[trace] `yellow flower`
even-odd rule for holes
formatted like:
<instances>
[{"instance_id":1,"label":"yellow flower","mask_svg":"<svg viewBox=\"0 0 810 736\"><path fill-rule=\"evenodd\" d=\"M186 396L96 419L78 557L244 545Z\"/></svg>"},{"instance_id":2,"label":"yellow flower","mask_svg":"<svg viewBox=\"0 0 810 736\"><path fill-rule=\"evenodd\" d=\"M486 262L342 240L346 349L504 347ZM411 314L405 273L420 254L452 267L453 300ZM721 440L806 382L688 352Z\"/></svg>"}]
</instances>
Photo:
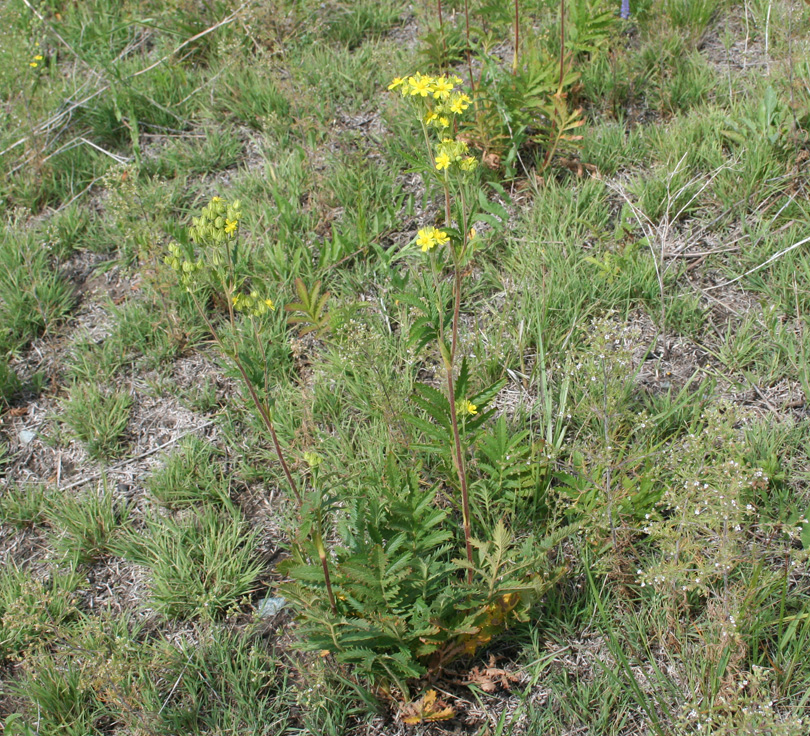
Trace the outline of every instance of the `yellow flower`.
<instances>
[{"instance_id":1,"label":"yellow flower","mask_svg":"<svg viewBox=\"0 0 810 736\"><path fill-rule=\"evenodd\" d=\"M439 119L439 124L444 128L449 127L450 123L449 119L445 116L441 116Z\"/></svg>"},{"instance_id":2,"label":"yellow flower","mask_svg":"<svg viewBox=\"0 0 810 736\"><path fill-rule=\"evenodd\" d=\"M426 114L424 120L425 124L429 124L438 118L438 114L433 110L429 110Z\"/></svg>"},{"instance_id":3,"label":"yellow flower","mask_svg":"<svg viewBox=\"0 0 810 736\"><path fill-rule=\"evenodd\" d=\"M420 246L423 252L427 252L437 244L434 236L435 228L426 228L419 230L417 235L416 244Z\"/></svg>"},{"instance_id":4,"label":"yellow flower","mask_svg":"<svg viewBox=\"0 0 810 736\"><path fill-rule=\"evenodd\" d=\"M433 77L427 76L423 76L417 73L416 75L409 78L408 82L410 89L410 95L413 96L419 95L426 98L432 90Z\"/></svg>"},{"instance_id":5,"label":"yellow flower","mask_svg":"<svg viewBox=\"0 0 810 736\"><path fill-rule=\"evenodd\" d=\"M393 90L399 87L405 83L404 79L399 77L395 77L389 85L388 88L389 91Z\"/></svg>"},{"instance_id":6,"label":"yellow flower","mask_svg":"<svg viewBox=\"0 0 810 736\"><path fill-rule=\"evenodd\" d=\"M476 237L477 233L474 227L469 230L468 236L468 240L472 240Z\"/></svg>"},{"instance_id":7,"label":"yellow flower","mask_svg":"<svg viewBox=\"0 0 810 736\"><path fill-rule=\"evenodd\" d=\"M454 97L450 104L450 109L454 114L460 114L469 107L471 100L466 94L461 94Z\"/></svg>"},{"instance_id":8,"label":"yellow flower","mask_svg":"<svg viewBox=\"0 0 810 736\"><path fill-rule=\"evenodd\" d=\"M449 241L449 237L446 232L433 228L433 237L437 245L443 245Z\"/></svg>"},{"instance_id":9,"label":"yellow flower","mask_svg":"<svg viewBox=\"0 0 810 736\"><path fill-rule=\"evenodd\" d=\"M38 64L36 61L31 61L29 64L30 67L35 68L39 65Z\"/></svg>"},{"instance_id":10,"label":"yellow flower","mask_svg":"<svg viewBox=\"0 0 810 736\"><path fill-rule=\"evenodd\" d=\"M35 61L42 61L44 57L41 55L36 55L34 58Z\"/></svg>"},{"instance_id":11,"label":"yellow flower","mask_svg":"<svg viewBox=\"0 0 810 736\"><path fill-rule=\"evenodd\" d=\"M477 165L477 160L473 157L468 156L462 159L460 163L460 168L464 171L471 171L475 169Z\"/></svg>"},{"instance_id":12,"label":"yellow flower","mask_svg":"<svg viewBox=\"0 0 810 736\"><path fill-rule=\"evenodd\" d=\"M236 231L238 226L238 222L234 220L226 220L224 230L226 234L231 234Z\"/></svg>"},{"instance_id":13,"label":"yellow flower","mask_svg":"<svg viewBox=\"0 0 810 736\"><path fill-rule=\"evenodd\" d=\"M265 298L264 303L267 307L269 309L273 312L275 308L273 303L271 299L266 299Z\"/></svg>"},{"instance_id":14,"label":"yellow flower","mask_svg":"<svg viewBox=\"0 0 810 736\"><path fill-rule=\"evenodd\" d=\"M469 415L475 415L478 413L476 405L471 403L467 399L463 399L460 403L460 408L462 413Z\"/></svg>"},{"instance_id":15,"label":"yellow flower","mask_svg":"<svg viewBox=\"0 0 810 736\"><path fill-rule=\"evenodd\" d=\"M451 160L449 156L446 152L442 152L436 157L435 162L436 169L440 171L449 167Z\"/></svg>"},{"instance_id":16,"label":"yellow flower","mask_svg":"<svg viewBox=\"0 0 810 736\"><path fill-rule=\"evenodd\" d=\"M433 87L433 95L435 99L443 100L448 98L453 88L453 84L448 81L444 76L443 76L436 79Z\"/></svg>"},{"instance_id":17,"label":"yellow flower","mask_svg":"<svg viewBox=\"0 0 810 736\"><path fill-rule=\"evenodd\" d=\"M223 201L221 197L215 196L211 199L212 204L213 203L217 203Z\"/></svg>"}]
</instances>

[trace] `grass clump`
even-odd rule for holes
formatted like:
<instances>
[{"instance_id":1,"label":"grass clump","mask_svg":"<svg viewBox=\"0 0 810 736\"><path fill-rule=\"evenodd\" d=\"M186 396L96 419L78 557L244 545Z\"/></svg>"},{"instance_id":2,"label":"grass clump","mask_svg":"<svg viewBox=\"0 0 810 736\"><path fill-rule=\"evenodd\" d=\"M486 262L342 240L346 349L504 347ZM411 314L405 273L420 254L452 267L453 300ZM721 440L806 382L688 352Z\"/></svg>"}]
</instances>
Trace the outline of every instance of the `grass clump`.
<instances>
[{"instance_id":1,"label":"grass clump","mask_svg":"<svg viewBox=\"0 0 810 736\"><path fill-rule=\"evenodd\" d=\"M81 586L81 577L77 572L60 570L54 571L45 579L35 579L29 571L10 565L0 571L0 660L19 659L30 650L39 648L59 637L65 624L78 618L79 612L76 590Z\"/></svg>"},{"instance_id":2,"label":"grass clump","mask_svg":"<svg viewBox=\"0 0 810 736\"><path fill-rule=\"evenodd\" d=\"M105 391L93 383L87 384L76 383L71 389L69 397L63 404L59 418L85 447L89 455L96 459L104 459L121 452L123 448L125 430L128 422L133 401L131 395L122 391Z\"/></svg>"},{"instance_id":3,"label":"grass clump","mask_svg":"<svg viewBox=\"0 0 810 736\"><path fill-rule=\"evenodd\" d=\"M19 350L49 327L67 316L74 304L74 288L52 264L46 249L41 245L37 244L31 234L21 232L18 226L5 227L0 240L0 354Z\"/></svg>"},{"instance_id":4,"label":"grass clump","mask_svg":"<svg viewBox=\"0 0 810 736\"><path fill-rule=\"evenodd\" d=\"M117 503L105 482L102 489L96 492L88 492L78 497L68 496L62 499L59 504L54 504L47 512L48 520L54 528L54 547L75 563L90 563L111 552L114 546L117 533L126 526L129 513L126 504Z\"/></svg>"},{"instance_id":5,"label":"grass clump","mask_svg":"<svg viewBox=\"0 0 810 736\"><path fill-rule=\"evenodd\" d=\"M213 628L200 630L201 645L184 644L175 651L169 661L174 670L182 672L177 691L161 715L162 727L173 733L208 732L274 734L285 733L292 718L289 690L292 686L286 675L288 664L269 648L263 640Z\"/></svg>"},{"instance_id":6,"label":"grass clump","mask_svg":"<svg viewBox=\"0 0 810 736\"><path fill-rule=\"evenodd\" d=\"M177 519L154 516L147 518L142 532L132 532L122 537L119 549L125 557L149 568L151 579L150 589L153 602L165 615L180 618L217 618L243 605L247 596L256 591L263 566L254 551L258 532L249 530L239 516L207 505Z\"/></svg>"},{"instance_id":7,"label":"grass clump","mask_svg":"<svg viewBox=\"0 0 810 736\"><path fill-rule=\"evenodd\" d=\"M153 472L148 481L149 491L160 504L170 508L178 508L198 505L202 503L210 503L230 506L228 481L224 478L221 469L215 461L216 453L210 444L197 437L189 437L181 443L177 450L166 457L163 466Z\"/></svg>"},{"instance_id":8,"label":"grass clump","mask_svg":"<svg viewBox=\"0 0 810 736\"><path fill-rule=\"evenodd\" d=\"M45 484L32 484L24 483L8 486L0 497L0 521L14 526L18 528L27 528L44 521L46 509L49 505L49 498L50 492Z\"/></svg>"},{"instance_id":9,"label":"grass clump","mask_svg":"<svg viewBox=\"0 0 810 736\"><path fill-rule=\"evenodd\" d=\"M0 355L0 406L8 406L12 401L17 392L19 391L21 384L14 369L9 365L5 355Z\"/></svg>"}]
</instances>

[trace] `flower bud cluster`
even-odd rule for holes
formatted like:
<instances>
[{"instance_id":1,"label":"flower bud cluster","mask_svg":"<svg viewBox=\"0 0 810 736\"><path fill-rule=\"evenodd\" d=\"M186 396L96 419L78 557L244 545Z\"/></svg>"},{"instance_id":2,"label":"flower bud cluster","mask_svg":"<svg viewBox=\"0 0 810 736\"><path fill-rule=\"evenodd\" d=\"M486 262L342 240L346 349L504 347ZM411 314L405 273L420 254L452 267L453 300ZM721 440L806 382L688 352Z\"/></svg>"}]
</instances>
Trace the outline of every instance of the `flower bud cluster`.
<instances>
[{"instance_id":1,"label":"flower bud cluster","mask_svg":"<svg viewBox=\"0 0 810 736\"><path fill-rule=\"evenodd\" d=\"M236 311L243 312L255 317L259 317L275 309L273 302L270 298L265 299L256 291L252 291L248 294L240 293L235 294L232 298L232 305Z\"/></svg>"},{"instance_id":2,"label":"flower bud cluster","mask_svg":"<svg viewBox=\"0 0 810 736\"><path fill-rule=\"evenodd\" d=\"M195 275L204 269L204 264L202 259L193 260L186 257L180 245L175 242L171 242L168 247L169 253L164 259L164 263L175 271L182 286L189 290L195 279Z\"/></svg>"},{"instance_id":3,"label":"flower bud cluster","mask_svg":"<svg viewBox=\"0 0 810 736\"><path fill-rule=\"evenodd\" d=\"M201 245L211 243L220 243L236 237L241 216L241 204L239 200L235 200L231 203L225 202L222 198L214 196L206 207L201 210L200 218L192 218L192 225L188 230L189 237L194 242Z\"/></svg>"}]
</instances>

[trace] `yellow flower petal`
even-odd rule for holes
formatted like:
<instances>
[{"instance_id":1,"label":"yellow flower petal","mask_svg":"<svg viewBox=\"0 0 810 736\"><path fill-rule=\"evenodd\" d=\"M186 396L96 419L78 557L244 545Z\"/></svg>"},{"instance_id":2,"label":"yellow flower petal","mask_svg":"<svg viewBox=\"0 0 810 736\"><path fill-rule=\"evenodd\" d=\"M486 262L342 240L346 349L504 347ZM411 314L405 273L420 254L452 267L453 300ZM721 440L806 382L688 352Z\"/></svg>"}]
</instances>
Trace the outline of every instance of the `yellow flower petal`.
<instances>
[{"instance_id":1,"label":"yellow flower petal","mask_svg":"<svg viewBox=\"0 0 810 736\"><path fill-rule=\"evenodd\" d=\"M423 252L427 252L437 244L434 236L435 228L426 228L419 230L417 235L416 244L420 246Z\"/></svg>"}]
</instances>

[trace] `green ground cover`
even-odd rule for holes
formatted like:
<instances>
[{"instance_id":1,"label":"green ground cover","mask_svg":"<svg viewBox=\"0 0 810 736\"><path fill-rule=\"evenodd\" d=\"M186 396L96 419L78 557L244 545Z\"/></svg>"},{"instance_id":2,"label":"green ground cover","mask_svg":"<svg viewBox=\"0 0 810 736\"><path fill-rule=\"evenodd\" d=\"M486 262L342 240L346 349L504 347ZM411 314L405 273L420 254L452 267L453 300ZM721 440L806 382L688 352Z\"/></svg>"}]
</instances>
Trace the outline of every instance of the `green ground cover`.
<instances>
[{"instance_id":1,"label":"green ground cover","mask_svg":"<svg viewBox=\"0 0 810 736\"><path fill-rule=\"evenodd\" d=\"M0 723L7 734L592 734L805 734L810 730L810 487L810 243L810 5L798 0L637 0L627 21L609 0L386 1L10 0L0 5ZM415 93L419 72L431 76L426 97ZM436 79L455 85L444 100Z\"/></svg>"}]
</instances>

